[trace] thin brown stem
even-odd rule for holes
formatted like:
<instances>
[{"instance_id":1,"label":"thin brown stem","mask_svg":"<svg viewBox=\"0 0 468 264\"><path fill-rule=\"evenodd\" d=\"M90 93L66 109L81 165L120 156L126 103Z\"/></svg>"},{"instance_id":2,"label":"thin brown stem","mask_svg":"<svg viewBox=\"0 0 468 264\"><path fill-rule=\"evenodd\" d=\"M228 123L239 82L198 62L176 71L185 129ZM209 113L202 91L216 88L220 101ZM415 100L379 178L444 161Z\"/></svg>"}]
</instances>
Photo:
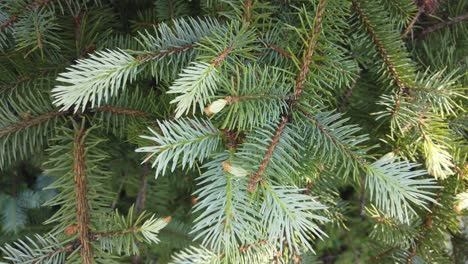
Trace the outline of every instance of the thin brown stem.
<instances>
[{"instance_id":1,"label":"thin brown stem","mask_svg":"<svg viewBox=\"0 0 468 264\"><path fill-rule=\"evenodd\" d=\"M325 0L320 0L314 27L302 61L300 71L296 79L295 88L294 99L299 100L303 91L303 88L306 82L306 79L312 59L313 55L318 44L318 35L320 32L322 25L322 20L325 7ZM254 192L257 186L257 184L263 180L263 176L272 157L275 149L286 126L290 120L289 116L291 108L289 112L282 116L280 123L266 151L265 156L256 172L251 175L248 188L248 192Z\"/></svg>"},{"instance_id":2,"label":"thin brown stem","mask_svg":"<svg viewBox=\"0 0 468 264\"><path fill-rule=\"evenodd\" d=\"M214 59L211 63L212 63L214 67L218 67L231 52L232 52L233 46L229 46Z\"/></svg>"},{"instance_id":3,"label":"thin brown stem","mask_svg":"<svg viewBox=\"0 0 468 264\"><path fill-rule=\"evenodd\" d=\"M412 20L408 25L404 31L401 36L402 38L406 38L409 33L413 30L414 26L419 19L422 14L424 13L424 9L420 7L418 10L417 14L415 16Z\"/></svg>"},{"instance_id":4,"label":"thin brown stem","mask_svg":"<svg viewBox=\"0 0 468 264\"><path fill-rule=\"evenodd\" d=\"M90 228L90 213L87 194L88 194L88 180L86 171L85 148L84 143L86 132L85 128L82 126L76 133L74 139L73 160L73 168L75 187L76 211L76 215L78 239L81 245L80 254L84 264L89 264L93 263L93 251L90 239L89 240Z\"/></svg>"},{"instance_id":5,"label":"thin brown stem","mask_svg":"<svg viewBox=\"0 0 468 264\"><path fill-rule=\"evenodd\" d=\"M60 248L52 252L51 252L44 256L42 256L32 260L31 261L32 264L37 264L41 263L44 259L48 259L58 254L65 252L69 252L73 250L73 245L71 244L68 245L62 248Z\"/></svg>"},{"instance_id":6,"label":"thin brown stem","mask_svg":"<svg viewBox=\"0 0 468 264\"><path fill-rule=\"evenodd\" d=\"M447 21L441 22L429 27L424 29L418 36L418 38L422 39L423 38L428 34L439 30L447 26L450 26L468 19L468 13L467 13L451 18Z\"/></svg>"},{"instance_id":7,"label":"thin brown stem","mask_svg":"<svg viewBox=\"0 0 468 264\"><path fill-rule=\"evenodd\" d=\"M138 110L131 109L114 106L106 105L108 106L102 106L95 109L94 110L94 111L99 112L105 112L113 114L124 115L132 116L137 117L145 117L147 118L151 116L151 115L145 112Z\"/></svg>"},{"instance_id":8,"label":"thin brown stem","mask_svg":"<svg viewBox=\"0 0 468 264\"><path fill-rule=\"evenodd\" d=\"M0 30L2 30L17 22L18 18L19 17L15 15L13 16L12 16L8 19L7 20L0 24Z\"/></svg>"},{"instance_id":9,"label":"thin brown stem","mask_svg":"<svg viewBox=\"0 0 468 264\"><path fill-rule=\"evenodd\" d=\"M41 124L45 123L50 120L57 117L62 116L67 114L67 112L63 112L53 111L54 112L49 112L30 119L24 119L23 122L18 123L5 127L0 130L0 138L6 136L16 133L17 133L30 127L37 126Z\"/></svg>"},{"instance_id":10,"label":"thin brown stem","mask_svg":"<svg viewBox=\"0 0 468 264\"><path fill-rule=\"evenodd\" d=\"M243 15L244 21L248 22L251 21L252 17L252 10L253 0L245 0L244 3L244 13Z\"/></svg>"},{"instance_id":11,"label":"thin brown stem","mask_svg":"<svg viewBox=\"0 0 468 264\"><path fill-rule=\"evenodd\" d=\"M288 116L283 116L281 121L272 139L272 140L269 145L265 154L265 156L261 163L259 168L258 169L255 173L251 175L248 188L248 191L252 192L255 191L258 182L262 181L264 173L273 155L273 153L279 141L280 137L284 130L289 120Z\"/></svg>"},{"instance_id":12,"label":"thin brown stem","mask_svg":"<svg viewBox=\"0 0 468 264\"><path fill-rule=\"evenodd\" d=\"M292 57L292 55L288 52L285 50L274 44L273 43L263 42L263 43L267 48L271 49L279 54L284 57L288 59L291 59Z\"/></svg>"},{"instance_id":13,"label":"thin brown stem","mask_svg":"<svg viewBox=\"0 0 468 264\"><path fill-rule=\"evenodd\" d=\"M322 126L318 120L312 115L306 111L302 109L300 109L300 110L309 120L313 122L316 127L325 135L338 146L351 158L357 162L363 167L367 167L369 165L368 164L365 160L358 156L354 153L347 147L344 145L332 134L326 128Z\"/></svg>"},{"instance_id":14,"label":"thin brown stem","mask_svg":"<svg viewBox=\"0 0 468 264\"><path fill-rule=\"evenodd\" d=\"M296 79L295 88L295 99L298 100L302 94L304 86L306 82L306 78L310 68L309 68L316 48L318 44L318 36L322 27L322 23L323 15L325 8L325 0L320 0L318 7L317 13L313 30L311 37L309 38L309 42L307 46L308 47L305 53L302 63L300 71Z\"/></svg>"},{"instance_id":15,"label":"thin brown stem","mask_svg":"<svg viewBox=\"0 0 468 264\"><path fill-rule=\"evenodd\" d=\"M373 256L370 257L370 260L375 261L379 260L386 256L396 250L394 249L396 248L390 248L382 252L377 255Z\"/></svg>"},{"instance_id":16,"label":"thin brown stem","mask_svg":"<svg viewBox=\"0 0 468 264\"><path fill-rule=\"evenodd\" d=\"M368 17L363 10L358 0L353 0L353 7L359 16L366 30L371 37L371 38L384 61L391 74L393 80L400 90L400 93L404 93L406 90L406 85L400 77L396 68L391 59L387 50L385 46L379 38L376 33L374 27L370 22Z\"/></svg>"},{"instance_id":17,"label":"thin brown stem","mask_svg":"<svg viewBox=\"0 0 468 264\"><path fill-rule=\"evenodd\" d=\"M266 240L259 240L261 241L257 241L256 243L243 246L239 247L239 251L242 252L246 251L251 248L268 243L268 241Z\"/></svg>"}]
</instances>

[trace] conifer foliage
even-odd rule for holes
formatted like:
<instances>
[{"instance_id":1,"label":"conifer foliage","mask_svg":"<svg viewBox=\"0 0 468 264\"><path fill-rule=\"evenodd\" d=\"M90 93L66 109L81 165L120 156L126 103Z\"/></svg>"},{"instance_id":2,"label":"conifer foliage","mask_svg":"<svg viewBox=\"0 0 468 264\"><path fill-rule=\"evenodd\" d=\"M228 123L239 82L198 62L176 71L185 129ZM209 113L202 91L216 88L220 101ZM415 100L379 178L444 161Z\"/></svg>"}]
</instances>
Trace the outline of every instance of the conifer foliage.
<instances>
[{"instance_id":1,"label":"conifer foliage","mask_svg":"<svg viewBox=\"0 0 468 264\"><path fill-rule=\"evenodd\" d=\"M0 188L0 255L7 263L260 263L461 263L467 260L468 237L464 233L468 206L466 84L468 28L466 23L468 3L460 1L370 0L156 0L17 0L0 2L0 183L7 188Z\"/></svg>"}]
</instances>

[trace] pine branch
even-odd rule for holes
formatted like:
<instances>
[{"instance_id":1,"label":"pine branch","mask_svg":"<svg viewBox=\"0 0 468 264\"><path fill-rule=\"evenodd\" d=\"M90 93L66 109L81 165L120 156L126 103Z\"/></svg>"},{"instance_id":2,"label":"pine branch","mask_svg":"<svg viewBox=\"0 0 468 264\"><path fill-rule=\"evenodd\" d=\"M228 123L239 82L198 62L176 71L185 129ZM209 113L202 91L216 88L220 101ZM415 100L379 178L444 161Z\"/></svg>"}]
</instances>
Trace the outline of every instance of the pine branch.
<instances>
[{"instance_id":1,"label":"pine branch","mask_svg":"<svg viewBox=\"0 0 468 264\"><path fill-rule=\"evenodd\" d=\"M49 86L53 80L53 76L55 75L55 71L50 69L42 69L37 72L33 73L27 73L16 75L12 78L11 82L3 82L0 86L0 96L9 96L15 93L21 93L26 91L30 89L40 89L49 88ZM8 64L8 66L4 65L9 68L14 68Z\"/></svg>"},{"instance_id":2,"label":"pine branch","mask_svg":"<svg viewBox=\"0 0 468 264\"><path fill-rule=\"evenodd\" d=\"M191 50L195 48L195 45L191 44L180 47L172 47L168 49L145 54L141 55L139 55L135 58L139 61L148 61L154 59L163 58L167 56L179 53L185 52Z\"/></svg>"},{"instance_id":3,"label":"pine branch","mask_svg":"<svg viewBox=\"0 0 468 264\"><path fill-rule=\"evenodd\" d=\"M396 65L394 63L391 58L391 55L385 46L385 45L376 31L374 27L375 27L370 20L368 16L362 8L359 0L352 0L353 7L358 14L365 28L371 37L371 38L375 45L383 60L391 74L393 80L400 90L399 94L404 94L409 84L401 78Z\"/></svg>"},{"instance_id":4,"label":"pine branch","mask_svg":"<svg viewBox=\"0 0 468 264\"><path fill-rule=\"evenodd\" d=\"M12 25L17 21L18 17L16 16L12 16L1 24L0 25L0 30L2 30Z\"/></svg>"},{"instance_id":5,"label":"pine branch","mask_svg":"<svg viewBox=\"0 0 468 264\"><path fill-rule=\"evenodd\" d=\"M244 0L244 4L243 2L244 7L244 11L243 18L246 23L250 22L252 19L252 10L253 0Z\"/></svg>"},{"instance_id":6,"label":"pine branch","mask_svg":"<svg viewBox=\"0 0 468 264\"><path fill-rule=\"evenodd\" d=\"M39 8L40 7L45 6L52 2L57 0L36 0L31 3L27 5L21 10L14 15L13 15L0 25L0 31L5 29L10 26L14 25L19 20L19 16L24 12Z\"/></svg>"},{"instance_id":7,"label":"pine branch","mask_svg":"<svg viewBox=\"0 0 468 264\"><path fill-rule=\"evenodd\" d=\"M235 154L233 161L234 166L245 169L245 175L250 175L250 180L249 189L252 185L254 189L260 182L264 184L271 181L278 182L292 183L293 174L295 176L300 166L299 162L300 152L303 148L300 142L304 139L302 133L297 133L297 131L302 131L301 127L293 123L287 123L284 119L289 121L289 117L285 116L282 122L271 122L249 133L239 149ZM251 172L257 172L260 170L262 177L258 182L254 182L258 175ZM270 153L267 159L265 153Z\"/></svg>"},{"instance_id":8,"label":"pine branch","mask_svg":"<svg viewBox=\"0 0 468 264\"><path fill-rule=\"evenodd\" d=\"M428 190L441 188L432 178L427 178L417 179L427 173L422 170L413 170L419 165L403 161L398 161L394 158L384 157L367 167L366 187L370 189L370 198L375 200L376 206L386 212L390 217L394 217L405 223L409 223L409 219L410 213L415 213L415 210L411 207L410 202L429 210L425 205L429 202L438 203L430 196L434 195Z\"/></svg>"},{"instance_id":9,"label":"pine branch","mask_svg":"<svg viewBox=\"0 0 468 264\"><path fill-rule=\"evenodd\" d=\"M149 129L153 135L152 137L146 136L141 137L152 141L157 145L146 147L141 147L135 151L149 153L143 162L146 162L156 156L151 166L156 168L156 177L160 174L164 174L168 166L172 161L171 171L174 171L180 161L182 168L189 167L193 167L194 163L198 160L202 161L210 156L217 148L221 138L221 132L214 127L209 121L200 121L196 119L186 119L188 120L168 121L157 121L162 133L158 133L150 128ZM180 157L183 159L179 161Z\"/></svg>"},{"instance_id":10,"label":"pine branch","mask_svg":"<svg viewBox=\"0 0 468 264\"><path fill-rule=\"evenodd\" d=\"M60 74L57 80L65 84L56 86L52 91L55 99L54 103L62 106L63 111L73 107L75 112L80 109L84 110L89 102L92 108L110 100L120 90L125 90L127 82L131 83L141 76L144 70L149 71L151 76L157 79L170 80L178 73L181 68L187 64L198 51L193 49L197 42L209 34L215 28L221 27L216 21L208 18L198 20L189 18L185 20L181 19L174 21L174 31L167 24L161 23L154 31L154 35L148 32L141 34L138 40L143 51L134 51L112 50L98 51L87 59L77 61L77 64L69 67L67 72Z\"/></svg>"},{"instance_id":11,"label":"pine branch","mask_svg":"<svg viewBox=\"0 0 468 264\"><path fill-rule=\"evenodd\" d=\"M136 117L143 117L148 118L152 116L148 113L141 111L133 109L130 109L113 106L109 105L105 105L94 109L93 110L97 112L101 112L114 114L121 115L126 115Z\"/></svg>"},{"instance_id":12,"label":"pine branch","mask_svg":"<svg viewBox=\"0 0 468 264\"><path fill-rule=\"evenodd\" d=\"M200 177L200 181L205 185L196 192L200 200L195 206L194 212L200 212L195 221L195 224L191 233L196 234L195 239L202 239L202 244L209 247L217 254L224 254L228 260L238 259L239 255L238 249L240 245L252 243L261 235L258 229L259 221L254 217L255 211L250 204L250 199L246 192L247 184L247 180L241 177L225 166L223 167L222 163L229 159L227 153L223 153L216 156L213 161L209 162L203 167L207 169Z\"/></svg>"},{"instance_id":13,"label":"pine branch","mask_svg":"<svg viewBox=\"0 0 468 264\"><path fill-rule=\"evenodd\" d=\"M272 43L262 41L262 42L265 46L266 47L276 52L285 58L290 59L292 59L292 55L287 51Z\"/></svg>"},{"instance_id":14,"label":"pine branch","mask_svg":"<svg viewBox=\"0 0 468 264\"><path fill-rule=\"evenodd\" d=\"M90 229L90 217L88 199L87 195L88 191L88 183L86 166L84 141L86 136L86 130L83 123L80 128L76 127L73 145L74 145L73 152L73 156L74 160L73 165L75 188L76 208L76 217L77 225L76 229L78 234L78 238L82 246L80 250L80 254L82 258L83 263L88 264L93 264L93 251L91 243L89 239Z\"/></svg>"},{"instance_id":15,"label":"pine branch","mask_svg":"<svg viewBox=\"0 0 468 264\"><path fill-rule=\"evenodd\" d=\"M350 101L351 98L358 82L359 78L356 78L351 85L342 96L337 106L337 110L342 113L346 111L349 105Z\"/></svg>"},{"instance_id":16,"label":"pine branch","mask_svg":"<svg viewBox=\"0 0 468 264\"><path fill-rule=\"evenodd\" d=\"M131 227L102 233L94 233L89 235L92 241L115 236L124 236L132 234L142 233L145 238L149 241L159 241L153 235L157 234L160 230L170 222L172 218L170 217L166 217L161 219L157 219L153 216L143 222L141 226L137 226L142 222L142 219L146 217L146 214L142 211ZM133 216L133 206L129 211L129 216ZM158 226L156 231L155 227L156 224ZM145 232L152 233L147 235ZM120 217L117 214L116 218Z\"/></svg>"},{"instance_id":17,"label":"pine branch","mask_svg":"<svg viewBox=\"0 0 468 264\"><path fill-rule=\"evenodd\" d=\"M178 18L189 15L191 10L190 9L190 3L186 1L182 0L157 0L154 4L156 8L156 12L157 18L161 21L169 22L173 21Z\"/></svg>"},{"instance_id":18,"label":"pine branch","mask_svg":"<svg viewBox=\"0 0 468 264\"><path fill-rule=\"evenodd\" d=\"M278 241L279 247L279 252L283 252L285 244L295 254L300 254L302 247L313 252L311 241L326 235L316 222L325 223L330 220L317 214L316 211L325 209L325 206L316 201L316 197L312 197L301 193L305 190L292 186L271 186L265 185L265 196L261 210L263 217L262 223L268 235L270 242Z\"/></svg>"},{"instance_id":19,"label":"pine branch","mask_svg":"<svg viewBox=\"0 0 468 264\"><path fill-rule=\"evenodd\" d=\"M35 234L35 241L27 236L24 240L20 240L11 245L7 244L1 247L0 249L3 254L5 259L18 264L38 264L42 263L59 264L64 263L66 258L66 254L76 249L72 243L66 246L62 246L60 242L56 238L49 236L42 236Z\"/></svg>"},{"instance_id":20,"label":"pine branch","mask_svg":"<svg viewBox=\"0 0 468 264\"><path fill-rule=\"evenodd\" d=\"M424 12L424 9L420 7L417 13L408 25L404 31L401 36L402 38L406 38L408 34L412 31L414 26L420 17Z\"/></svg>"},{"instance_id":21,"label":"pine branch","mask_svg":"<svg viewBox=\"0 0 468 264\"><path fill-rule=\"evenodd\" d=\"M342 161L338 161L337 157L331 157L333 160L332 164L336 165L340 162L344 163L340 166L345 166L346 163L350 166L346 166L348 171L351 170L351 174L354 178L359 174L356 168L369 166L367 162L362 156L364 154L358 149L356 149L356 145L367 140L368 138L365 134L359 137L353 138L353 134L360 130L357 126L347 126L345 130L341 127L343 122L339 122L338 119L339 115L332 116L331 113L324 113L324 115L317 115L322 120L320 120L302 107L299 107L300 112L311 121L321 134L320 136L324 136L328 140L336 147L341 150L336 155L344 155ZM316 140L323 145L328 145L324 140ZM328 156L330 153L324 153L322 155ZM329 151L331 151L331 147L328 147Z\"/></svg>"},{"instance_id":22,"label":"pine branch","mask_svg":"<svg viewBox=\"0 0 468 264\"><path fill-rule=\"evenodd\" d=\"M444 21L436 24L432 26L426 28L418 34L417 38L422 39L426 36L426 35L439 30L447 26L450 26L468 19L468 13L466 13L449 19L448 21Z\"/></svg>"},{"instance_id":23,"label":"pine branch","mask_svg":"<svg viewBox=\"0 0 468 264\"><path fill-rule=\"evenodd\" d=\"M249 65L236 67L236 74L229 78L222 78L220 84L225 87L229 95L222 99L216 100L205 108L206 115L215 115L215 118L223 120L221 128L227 128L231 130L238 130L251 129L277 120L278 117L285 113L288 107L287 102L290 98L289 92L290 88L291 74L279 70L271 67L262 67L255 65Z\"/></svg>"},{"instance_id":24,"label":"pine branch","mask_svg":"<svg viewBox=\"0 0 468 264\"><path fill-rule=\"evenodd\" d=\"M413 258L416 254L417 249L419 245L423 242L426 236L430 231L433 227L433 219L432 221L433 216L440 207L439 203L441 202L443 189L439 189L441 190L438 190L434 201L431 207L431 210L424 216L424 220L422 224L422 228L416 236L415 240L412 246L410 247L409 252L410 253L407 258L405 262L405 263L409 264L413 263Z\"/></svg>"},{"instance_id":25,"label":"pine branch","mask_svg":"<svg viewBox=\"0 0 468 264\"><path fill-rule=\"evenodd\" d=\"M273 153L286 126L289 121L289 119L287 116L283 116L273 137L265 153L265 157L260 164L260 166L256 172L250 176L249 184L248 189L249 192L254 192L256 189L257 184L263 179L263 175L273 155Z\"/></svg>"},{"instance_id":26,"label":"pine branch","mask_svg":"<svg viewBox=\"0 0 468 264\"><path fill-rule=\"evenodd\" d=\"M312 61L313 56L318 43L319 38L319 34L322 26L322 18L325 10L325 6L326 0L320 0L318 6L317 13L315 18L313 31L309 37L309 41L306 46L307 48L302 59L300 70L299 74L297 76L295 86L295 100L299 100L300 97L303 91L303 88L306 82L306 78L308 73L310 69L309 67Z\"/></svg>"},{"instance_id":27,"label":"pine branch","mask_svg":"<svg viewBox=\"0 0 468 264\"><path fill-rule=\"evenodd\" d=\"M325 8L325 0L321 0L318 7L317 14L313 30L309 37L309 41L301 63L300 71L296 78L295 85L295 92L294 94L295 100L299 100L306 82L306 78L309 71L309 67L312 61L312 57L314 53L317 46L318 40L318 35L320 32L322 20L323 13ZM260 165L256 173L252 174L249 183L248 192L254 192L256 188L258 182L262 180L264 172L269 163L276 146L284 129L289 121L289 114L285 114L281 119L281 121L266 151L265 156Z\"/></svg>"},{"instance_id":28,"label":"pine branch","mask_svg":"<svg viewBox=\"0 0 468 264\"><path fill-rule=\"evenodd\" d=\"M189 113L192 108L193 115L198 107L203 112L205 105L219 88L217 84L220 76L218 70L228 59L235 61L240 58L253 59L254 57L248 52L254 49L249 47L255 40L254 32L250 31L247 26L232 22L227 29L221 28L213 33L213 39L206 39L199 43L199 49L206 51L207 54L203 55L201 59L206 61L192 62L191 66L185 68L169 89L168 94L180 94L171 103L177 104L176 113L176 119L185 114Z\"/></svg>"},{"instance_id":29,"label":"pine branch","mask_svg":"<svg viewBox=\"0 0 468 264\"><path fill-rule=\"evenodd\" d=\"M25 119L23 122L10 125L11 126L3 127L0 131L0 137L5 137L14 134L16 134L22 131L31 127L38 126L39 126L49 121L58 117L63 116L68 114L67 112L63 112L53 111L35 117L31 119Z\"/></svg>"},{"instance_id":30,"label":"pine branch","mask_svg":"<svg viewBox=\"0 0 468 264\"><path fill-rule=\"evenodd\" d=\"M14 94L4 98L0 98L0 102L4 107L0 111L0 150L10 154L0 156L0 167L9 166L13 161L24 158L33 153L34 153L47 144L47 139L56 133L54 126L65 116L69 114L65 112L57 112L51 105L49 100L44 94L27 92L21 96Z\"/></svg>"},{"instance_id":31,"label":"pine branch","mask_svg":"<svg viewBox=\"0 0 468 264\"><path fill-rule=\"evenodd\" d=\"M116 135L122 137L135 137L135 132L141 133L128 128L135 125L148 122L163 115L160 111L161 106L154 102L159 99L154 91L143 93L141 88L136 87L136 88L127 90L122 93L121 96L112 98L109 102L102 106L93 109L89 109L89 113L93 113L93 122L101 124L105 127L106 131L111 132Z\"/></svg>"}]
</instances>

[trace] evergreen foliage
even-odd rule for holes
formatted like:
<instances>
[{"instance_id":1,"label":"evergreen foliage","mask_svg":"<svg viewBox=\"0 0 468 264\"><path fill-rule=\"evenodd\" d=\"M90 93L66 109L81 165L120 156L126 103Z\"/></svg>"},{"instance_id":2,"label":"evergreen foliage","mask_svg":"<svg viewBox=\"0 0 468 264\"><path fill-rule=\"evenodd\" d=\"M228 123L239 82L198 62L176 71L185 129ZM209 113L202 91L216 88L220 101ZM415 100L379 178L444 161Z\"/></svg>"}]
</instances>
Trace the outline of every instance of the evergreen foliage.
<instances>
[{"instance_id":1,"label":"evergreen foliage","mask_svg":"<svg viewBox=\"0 0 468 264\"><path fill-rule=\"evenodd\" d=\"M466 103L468 38L467 1L391 0L92 0L0 0L0 211L0 257L8 263L452 263L468 262L467 127Z\"/></svg>"}]
</instances>

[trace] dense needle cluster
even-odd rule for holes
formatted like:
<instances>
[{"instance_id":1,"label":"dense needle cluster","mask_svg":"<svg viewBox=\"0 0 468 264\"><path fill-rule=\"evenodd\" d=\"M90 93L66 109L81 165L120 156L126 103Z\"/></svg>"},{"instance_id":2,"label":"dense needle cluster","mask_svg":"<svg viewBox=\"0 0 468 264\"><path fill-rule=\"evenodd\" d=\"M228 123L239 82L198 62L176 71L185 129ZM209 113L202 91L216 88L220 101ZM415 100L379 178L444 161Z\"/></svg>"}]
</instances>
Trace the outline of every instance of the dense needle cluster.
<instances>
[{"instance_id":1,"label":"dense needle cluster","mask_svg":"<svg viewBox=\"0 0 468 264\"><path fill-rule=\"evenodd\" d=\"M20 0L0 2L0 184L12 187L0 189L0 258L13 263L316 263L456 263L466 261L468 240L464 226L468 207L466 83L468 28L465 22L468 3L461 1L366 0L154 0Z\"/></svg>"}]
</instances>

